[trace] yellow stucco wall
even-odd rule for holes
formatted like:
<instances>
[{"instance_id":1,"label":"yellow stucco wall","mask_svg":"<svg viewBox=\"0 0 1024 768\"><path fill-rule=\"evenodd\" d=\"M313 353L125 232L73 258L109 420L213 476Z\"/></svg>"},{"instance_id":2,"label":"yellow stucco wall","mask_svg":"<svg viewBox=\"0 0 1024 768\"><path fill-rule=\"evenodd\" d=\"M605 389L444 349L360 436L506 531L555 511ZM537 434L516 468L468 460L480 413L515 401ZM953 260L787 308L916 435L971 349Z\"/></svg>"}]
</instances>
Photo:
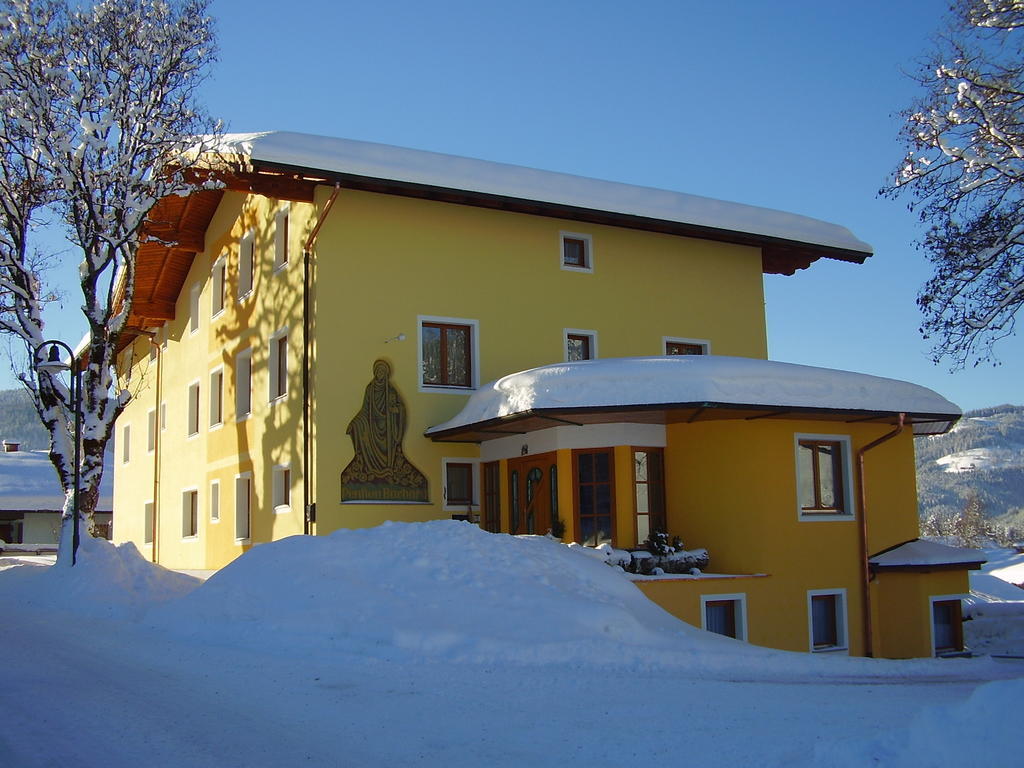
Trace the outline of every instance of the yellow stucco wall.
<instances>
[{"instance_id":1,"label":"yellow stucco wall","mask_svg":"<svg viewBox=\"0 0 1024 768\"><path fill-rule=\"evenodd\" d=\"M872 582L873 634L875 639L876 655L891 658L907 658L933 655L931 598L966 595L970 593L968 570L942 570L927 572L885 572L877 574Z\"/></svg>"},{"instance_id":2,"label":"yellow stucco wall","mask_svg":"<svg viewBox=\"0 0 1024 768\"><path fill-rule=\"evenodd\" d=\"M422 438L423 431L456 415L468 396L459 391L420 391L417 364L419 315L475 321L478 325L480 383L520 370L564 360L564 328L596 331L598 357L663 354L663 336L709 339L714 353L759 357L766 355L760 252L756 249L618 228L362 192L342 191L318 238L315 274L315 333L318 340L314 370L317 532L372 525L386 519L414 521L449 516L440 504L441 459L479 455L475 445L439 444ZM340 504L340 474L354 454L345 429L359 408L377 358L391 363L394 383L406 402L408 417L404 454L429 478L430 504ZM594 273L561 270L559 234L563 231L589 234L593 243Z\"/></svg>"}]
</instances>

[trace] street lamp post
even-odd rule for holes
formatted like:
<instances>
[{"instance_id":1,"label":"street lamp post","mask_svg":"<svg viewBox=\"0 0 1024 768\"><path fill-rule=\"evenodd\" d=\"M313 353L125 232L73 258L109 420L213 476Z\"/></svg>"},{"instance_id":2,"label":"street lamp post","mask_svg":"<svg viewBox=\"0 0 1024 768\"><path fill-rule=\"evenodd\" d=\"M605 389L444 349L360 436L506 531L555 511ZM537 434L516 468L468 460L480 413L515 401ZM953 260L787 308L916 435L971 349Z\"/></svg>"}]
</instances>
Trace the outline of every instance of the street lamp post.
<instances>
[{"instance_id":1,"label":"street lamp post","mask_svg":"<svg viewBox=\"0 0 1024 768\"><path fill-rule=\"evenodd\" d=\"M79 513L80 509L79 493L81 474L80 466L81 456L81 394L80 371L78 360L74 352L67 344L56 340L47 340L38 345L34 352L37 371L45 371L52 374L70 370L71 377L70 396L74 411L74 439L73 494L72 551L71 556L72 566L76 564L80 537ZM49 353L46 361L39 363L40 351L49 344ZM61 360L61 349L66 351L70 364Z\"/></svg>"}]
</instances>

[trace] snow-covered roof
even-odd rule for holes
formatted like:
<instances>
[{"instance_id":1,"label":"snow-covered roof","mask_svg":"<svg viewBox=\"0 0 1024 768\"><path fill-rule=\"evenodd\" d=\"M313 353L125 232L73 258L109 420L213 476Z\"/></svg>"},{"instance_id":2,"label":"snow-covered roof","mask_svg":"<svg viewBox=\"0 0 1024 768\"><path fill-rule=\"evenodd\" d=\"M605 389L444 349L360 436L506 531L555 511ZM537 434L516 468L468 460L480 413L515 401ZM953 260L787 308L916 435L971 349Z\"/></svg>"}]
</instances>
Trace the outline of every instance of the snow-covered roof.
<instances>
[{"instance_id":1,"label":"snow-covered roof","mask_svg":"<svg viewBox=\"0 0 1024 768\"><path fill-rule=\"evenodd\" d=\"M986 561L985 554L981 550L950 546L937 542L920 539L915 539L896 546L870 557L868 562L871 566L885 568L921 568L945 566L978 566Z\"/></svg>"},{"instance_id":2,"label":"snow-covered roof","mask_svg":"<svg viewBox=\"0 0 1024 768\"><path fill-rule=\"evenodd\" d=\"M736 232L835 249L869 257L873 249L844 227L802 215L677 192L594 179L495 162L355 140L281 131L227 134L221 151L255 161L290 167L462 191L646 218L729 232Z\"/></svg>"},{"instance_id":3,"label":"snow-covered roof","mask_svg":"<svg viewBox=\"0 0 1024 768\"><path fill-rule=\"evenodd\" d=\"M931 434L947 430L962 414L958 407L932 390L907 382L858 373L758 359L705 355L602 359L554 364L515 373L483 385L473 393L460 413L450 420L425 431L433 437L535 413L573 412L601 409L743 407L810 412L859 412L867 414L907 414L917 434Z\"/></svg>"},{"instance_id":4,"label":"snow-covered roof","mask_svg":"<svg viewBox=\"0 0 1024 768\"><path fill-rule=\"evenodd\" d=\"M56 473L45 451L18 451L14 452L0 452L0 510L33 511L58 511L63 509L64 499ZM112 470L107 470L101 482L100 496L95 510L108 511L112 509Z\"/></svg>"}]
</instances>

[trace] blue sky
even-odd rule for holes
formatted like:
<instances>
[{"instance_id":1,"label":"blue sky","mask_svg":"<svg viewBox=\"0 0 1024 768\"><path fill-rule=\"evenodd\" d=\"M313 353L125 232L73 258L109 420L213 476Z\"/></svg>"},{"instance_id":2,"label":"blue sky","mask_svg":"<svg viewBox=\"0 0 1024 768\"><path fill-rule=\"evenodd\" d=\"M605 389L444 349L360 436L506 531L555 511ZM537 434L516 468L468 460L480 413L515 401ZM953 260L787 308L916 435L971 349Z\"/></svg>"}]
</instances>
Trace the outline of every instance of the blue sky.
<instances>
[{"instance_id":1,"label":"blue sky","mask_svg":"<svg viewBox=\"0 0 1024 768\"><path fill-rule=\"evenodd\" d=\"M919 337L915 294L931 270L912 243L922 229L903 201L879 200L877 192L901 157L896 113L910 103L917 86L904 74L923 53L947 6L946 0L833 3L815 1L735 2L559 0L492 3L482 0L269 3L213 0L221 54L203 94L207 107L233 131L289 130L369 140L687 192L791 211L843 224L875 247L876 255L862 266L823 260L792 277L768 276L765 285L770 357L779 360L834 367L905 379L932 387L966 409L1022 400L1019 383L1024 377L1022 339L1008 339L997 349L1002 366L985 365L952 374L930 362L927 343ZM73 336L66 307L49 330Z\"/></svg>"}]
</instances>

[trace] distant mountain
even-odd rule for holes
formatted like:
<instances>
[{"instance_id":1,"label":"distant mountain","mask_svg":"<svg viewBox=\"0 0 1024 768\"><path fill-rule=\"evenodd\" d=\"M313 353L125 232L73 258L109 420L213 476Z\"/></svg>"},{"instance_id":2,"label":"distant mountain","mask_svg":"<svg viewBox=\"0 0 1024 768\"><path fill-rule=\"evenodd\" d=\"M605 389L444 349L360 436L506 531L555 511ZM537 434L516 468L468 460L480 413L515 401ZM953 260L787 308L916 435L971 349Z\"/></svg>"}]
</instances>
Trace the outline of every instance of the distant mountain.
<instances>
[{"instance_id":1,"label":"distant mountain","mask_svg":"<svg viewBox=\"0 0 1024 768\"><path fill-rule=\"evenodd\" d=\"M1002 405L967 412L955 428L944 435L916 439L919 510L922 519L935 515L954 515L963 510L971 496L976 494L982 505L983 515L1004 525L1024 528L1024 406Z\"/></svg>"},{"instance_id":2,"label":"distant mountain","mask_svg":"<svg viewBox=\"0 0 1024 768\"><path fill-rule=\"evenodd\" d=\"M45 450L49 448L49 438L47 430L41 424L27 392L21 389L0 390L0 441L4 440L20 442L22 450Z\"/></svg>"}]
</instances>

